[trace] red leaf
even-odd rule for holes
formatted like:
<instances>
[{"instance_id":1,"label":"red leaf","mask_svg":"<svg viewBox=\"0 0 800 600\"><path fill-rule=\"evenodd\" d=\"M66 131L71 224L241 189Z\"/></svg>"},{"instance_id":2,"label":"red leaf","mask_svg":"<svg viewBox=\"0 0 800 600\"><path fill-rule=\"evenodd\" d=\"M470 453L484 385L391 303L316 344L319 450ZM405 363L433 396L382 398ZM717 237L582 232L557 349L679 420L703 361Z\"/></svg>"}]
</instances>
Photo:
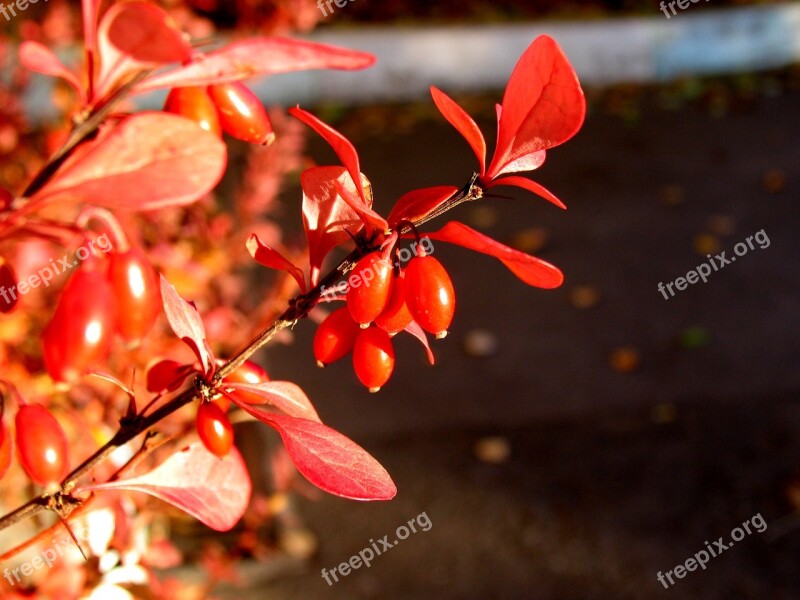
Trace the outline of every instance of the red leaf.
<instances>
[{"instance_id":1,"label":"red leaf","mask_svg":"<svg viewBox=\"0 0 800 600\"><path fill-rule=\"evenodd\" d=\"M203 324L199 314L194 306L180 297L172 285L161 275L161 292L163 304L167 319L174 333L191 348L202 365L204 374L208 377L212 375L216 367L214 358L206 338Z\"/></svg>"},{"instance_id":2,"label":"red leaf","mask_svg":"<svg viewBox=\"0 0 800 600\"><path fill-rule=\"evenodd\" d=\"M485 187L490 188L500 186L515 186L530 191L551 202L562 209L566 209L566 206L553 194L543 186L531 180L518 176L507 176L495 180Z\"/></svg>"},{"instance_id":3,"label":"red leaf","mask_svg":"<svg viewBox=\"0 0 800 600\"><path fill-rule=\"evenodd\" d=\"M146 387L148 391L158 394L178 389L183 383L187 376L195 370L193 366L179 363L170 359L165 359L157 362L148 368L146 376Z\"/></svg>"},{"instance_id":4,"label":"red leaf","mask_svg":"<svg viewBox=\"0 0 800 600\"><path fill-rule=\"evenodd\" d=\"M254 416L277 430L298 471L317 487L334 495L357 500L388 500L396 496L397 490L388 473L377 461L362 448L346 437L321 423L262 411L258 416L240 404L244 408Z\"/></svg>"},{"instance_id":5,"label":"red leaf","mask_svg":"<svg viewBox=\"0 0 800 600\"><path fill-rule=\"evenodd\" d=\"M361 173L358 154L352 143L339 132L328 125L312 114L298 107L289 108L289 113L309 126L332 146L341 163L345 166L353 181L358 182L357 190L364 203L371 206L371 200L368 201L363 188L360 184L360 177Z\"/></svg>"},{"instance_id":6,"label":"red leaf","mask_svg":"<svg viewBox=\"0 0 800 600\"><path fill-rule=\"evenodd\" d=\"M585 114L585 100L577 76L560 47L552 38L543 35L536 38L519 60L509 80L504 96L499 122L498 144L486 178L492 179L513 169L519 169L521 165L511 166L515 162L525 156L559 145L573 136L579 129L583 122Z\"/></svg>"},{"instance_id":7,"label":"red leaf","mask_svg":"<svg viewBox=\"0 0 800 600\"><path fill-rule=\"evenodd\" d=\"M101 68L96 91L96 97L104 97L122 77L133 72L175 62L187 61L191 56L192 50L191 46L177 25L165 11L153 3L136 1L115 4L103 15L98 32L98 48L101 59Z\"/></svg>"},{"instance_id":8,"label":"red leaf","mask_svg":"<svg viewBox=\"0 0 800 600\"><path fill-rule=\"evenodd\" d=\"M82 13L83 23L84 43L85 49L89 52L93 52L96 46L96 32L99 8L102 0L82 0Z\"/></svg>"},{"instance_id":9,"label":"red leaf","mask_svg":"<svg viewBox=\"0 0 800 600\"><path fill-rule=\"evenodd\" d=\"M292 382L284 381L273 381L256 384L225 383L225 390L240 390L259 397L263 399L263 403L273 406L290 416L321 422L319 417L311 402L301 388ZM250 403L244 402L233 394L225 394L236 404L255 417L260 419L259 414L265 413L264 409L256 408Z\"/></svg>"},{"instance_id":10,"label":"red leaf","mask_svg":"<svg viewBox=\"0 0 800 600\"><path fill-rule=\"evenodd\" d=\"M447 120L466 140L475 154L479 162L481 175L485 174L486 144L483 134L469 114L447 95L434 86L431 86L431 92L434 102L441 113Z\"/></svg>"},{"instance_id":11,"label":"red leaf","mask_svg":"<svg viewBox=\"0 0 800 600\"><path fill-rule=\"evenodd\" d=\"M185 66L150 77L135 88L137 92L141 92L170 87L201 86L240 80L260 76L314 69L333 69L354 70L366 68L374 64L375 58L370 54L329 45L293 39L260 37L239 41L198 57Z\"/></svg>"},{"instance_id":12,"label":"red leaf","mask_svg":"<svg viewBox=\"0 0 800 600\"><path fill-rule=\"evenodd\" d=\"M74 493L109 490L124 490L142 492L160 499L188 513L212 529L219 531L228 531L240 520L249 503L252 485L242 457L236 448L232 448L224 458L220 458L207 451L201 442L195 442L166 459L162 464L146 474L128 479L81 487Z\"/></svg>"},{"instance_id":13,"label":"red leaf","mask_svg":"<svg viewBox=\"0 0 800 600\"><path fill-rule=\"evenodd\" d=\"M537 258L506 246L482 234L459 222L449 222L443 228L436 232L425 234L433 240L442 241L454 244L492 256L498 259L521 280L529 285L542 288L554 288L560 286L563 281L563 276L560 270L554 266Z\"/></svg>"},{"instance_id":14,"label":"red leaf","mask_svg":"<svg viewBox=\"0 0 800 600\"><path fill-rule=\"evenodd\" d=\"M46 75L61 78L68 82L77 93L82 103L86 102L86 93L78 77L62 63L52 50L46 46L38 42L29 40L22 43L19 49L19 57L20 63L28 69Z\"/></svg>"},{"instance_id":15,"label":"red leaf","mask_svg":"<svg viewBox=\"0 0 800 600\"><path fill-rule=\"evenodd\" d=\"M426 333L418 323L412 320L406 327L404 330L405 331L420 341L425 348L430 365L435 365L435 358L430 346Z\"/></svg>"},{"instance_id":16,"label":"red leaf","mask_svg":"<svg viewBox=\"0 0 800 600\"><path fill-rule=\"evenodd\" d=\"M435 210L454 194L458 192L459 188L452 186L437 186L413 190L402 195L396 202L387 219L392 228L403 220L418 221Z\"/></svg>"},{"instance_id":17,"label":"red leaf","mask_svg":"<svg viewBox=\"0 0 800 600\"><path fill-rule=\"evenodd\" d=\"M85 375L92 376L112 384L124 392L128 396L130 400L135 400L135 394L131 388L112 374L96 369L90 369L84 373Z\"/></svg>"},{"instance_id":18,"label":"red leaf","mask_svg":"<svg viewBox=\"0 0 800 600\"><path fill-rule=\"evenodd\" d=\"M34 198L70 202L82 202L119 209L150 210L194 202L209 192L219 181L224 171L227 159L224 142L186 118L161 112L142 112L128 117L106 134L80 147L73 157Z\"/></svg>"},{"instance_id":19,"label":"red leaf","mask_svg":"<svg viewBox=\"0 0 800 600\"><path fill-rule=\"evenodd\" d=\"M366 229L368 237L370 236L372 231L384 232L388 230L389 226L386 220L378 213L365 205L362 200L351 191L342 185L340 181L335 181L336 189L342 199L358 214ZM362 174L362 186L367 177ZM371 184L367 181L366 185L371 189Z\"/></svg>"},{"instance_id":20,"label":"red leaf","mask_svg":"<svg viewBox=\"0 0 800 600\"><path fill-rule=\"evenodd\" d=\"M348 242L363 226L360 216L341 198L336 186L337 181L347 189L355 191L355 184L345 168L340 166L307 168L301 175L301 184L303 191L303 222L308 243L311 274L311 285L316 285L319 278L322 262L332 248Z\"/></svg>"},{"instance_id":21,"label":"red leaf","mask_svg":"<svg viewBox=\"0 0 800 600\"><path fill-rule=\"evenodd\" d=\"M251 256L259 263L267 268L284 271L288 272L297 282L300 288L301 292L305 293L306 287L303 271L283 256L276 250L267 245L262 243L255 234L252 234L246 244L247 249Z\"/></svg>"}]
</instances>

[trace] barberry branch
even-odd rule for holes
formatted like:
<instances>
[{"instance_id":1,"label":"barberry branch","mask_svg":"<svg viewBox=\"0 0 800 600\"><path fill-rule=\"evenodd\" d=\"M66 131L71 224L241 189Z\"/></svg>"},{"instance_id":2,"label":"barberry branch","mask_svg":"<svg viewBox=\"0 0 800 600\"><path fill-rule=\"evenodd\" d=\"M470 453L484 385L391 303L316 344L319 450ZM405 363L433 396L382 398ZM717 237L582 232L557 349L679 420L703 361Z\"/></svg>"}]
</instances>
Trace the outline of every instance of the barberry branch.
<instances>
[{"instance_id":1,"label":"barberry branch","mask_svg":"<svg viewBox=\"0 0 800 600\"><path fill-rule=\"evenodd\" d=\"M81 480L119 448L146 432L184 406L202 397L203 389L214 393L221 387L224 377L234 372L251 356L283 330L292 327L300 320L306 318L317 303L324 290L332 287L353 268L360 258L375 249L369 240L359 239L360 243L309 291L290 300L287 309L256 336L239 352L219 367L211 381L205 382L198 374L193 381L193 385L172 398L149 414L145 415L143 410L133 417L120 419L120 427L111 439L71 472L63 480L59 491L42 495L31 500L22 506L0 518L0 531L21 521L57 507L59 515L66 518L84 503L82 499L71 496L71 492ZM399 226L397 233L403 234L413 230L417 226L441 215L462 203L483 197L483 189L478 180L478 175L474 174L464 187L455 193L433 212L418 219Z\"/></svg>"}]
</instances>

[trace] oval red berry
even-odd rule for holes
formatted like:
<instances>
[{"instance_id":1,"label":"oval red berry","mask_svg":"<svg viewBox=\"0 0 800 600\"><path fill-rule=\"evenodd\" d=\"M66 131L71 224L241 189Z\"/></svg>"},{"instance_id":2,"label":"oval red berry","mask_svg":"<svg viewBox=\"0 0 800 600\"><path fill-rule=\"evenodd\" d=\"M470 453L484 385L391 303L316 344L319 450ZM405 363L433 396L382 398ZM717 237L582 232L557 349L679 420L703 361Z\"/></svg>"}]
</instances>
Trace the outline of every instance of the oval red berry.
<instances>
[{"instance_id":1,"label":"oval red berry","mask_svg":"<svg viewBox=\"0 0 800 600\"><path fill-rule=\"evenodd\" d=\"M333 312L321 323L316 332L313 342L313 350L316 361L320 366L324 366L340 359L349 353L352 349L357 335L360 330L358 324L354 321L346 307L342 307Z\"/></svg>"},{"instance_id":2,"label":"oval red berry","mask_svg":"<svg viewBox=\"0 0 800 600\"><path fill-rule=\"evenodd\" d=\"M233 444L234 435L232 425L223 411L214 402L202 402L198 409L196 421L196 429L201 440L207 449L214 454L220 457L226 456Z\"/></svg>"},{"instance_id":3,"label":"oval red berry","mask_svg":"<svg viewBox=\"0 0 800 600\"><path fill-rule=\"evenodd\" d=\"M382 312L388 302L392 280L392 265L390 260L384 259L379 251L374 251L364 256L357 262L354 269L347 280L349 288L346 297L347 307L354 320L361 325L368 325Z\"/></svg>"},{"instance_id":4,"label":"oval red berry","mask_svg":"<svg viewBox=\"0 0 800 600\"><path fill-rule=\"evenodd\" d=\"M417 256L410 261L405 269L406 279L406 303L413 318L422 328L438 337L443 337L451 323L455 309L455 295L452 282L446 270L438 260L431 256Z\"/></svg>"},{"instance_id":5,"label":"oval red berry","mask_svg":"<svg viewBox=\"0 0 800 600\"><path fill-rule=\"evenodd\" d=\"M20 406L15 419L16 439L20 462L28 475L33 481L42 485L60 481L67 475L69 467L67 438L62 428L50 411L39 405L32 404Z\"/></svg>"},{"instance_id":6,"label":"oval red berry","mask_svg":"<svg viewBox=\"0 0 800 600\"><path fill-rule=\"evenodd\" d=\"M390 335L385 331L376 327L361 330L357 336L353 350L353 362L354 370L360 382L372 392L377 392L390 378L394 368L395 357Z\"/></svg>"},{"instance_id":7,"label":"oval red berry","mask_svg":"<svg viewBox=\"0 0 800 600\"><path fill-rule=\"evenodd\" d=\"M170 91L164 106L164 111L185 117L195 122L202 128L220 137L222 133L219 116L216 105L204 87L187 86L174 88Z\"/></svg>"},{"instance_id":8,"label":"oval red berry","mask_svg":"<svg viewBox=\"0 0 800 600\"><path fill-rule=\"evenodd\" d=\"M224 378L224 382L233 383L256 384L271 381L268 373L260 365L248 360L243 363L238 369ZM260 396L244 391L233 391L232 394L238 399L246 403L253 404L263 404L264 400ZM220 397L213 402L218 405L223 412L227 412L231 401L224 396Z\"/></svg>"},{"instance_id":9,"label":"oval red berry","mask_svg":"<svg viewBox=\"0 0 800 600\"><path fill-rule=\"evenodd\" d=\"M44 363L49 374L56 381L73 381L91 367L95 367L106 358L116 325L116 312L111 284L101 271L93 269L80 269L71 276L64 288L53 316L43 332L42 337Z\"/></svg>"},{"instance_id":10,"label":"oval red berry","mask_svg":"<svg viewBox=\"0 0 800 600\"><path fill-rule=\"evenodd\" d=\"M390 334L394 334L404 330L412 320L412 316L406 303L405 296L405 292L406 282L404 272L398 276L393 278L389 298L385 308L375 320L375 325L386 331Z\"/></svg>"},{"instance_id":11,"label":"oval red berry","mask_svg":"<svg viewBox=\"0 0 800 600\"><path fill-rule=\"evenodd\" d=\"M238 82L231 82L209 86L208 91L218 110L220 123L224 131L235 138L251 143L262 144L270 144L275 138L269 118L263 104L246 86Z\"/></svg>"},{"instance_id":12,"label":"oval red berry","mask_svg":"<svg viewBox=\"0 0 800 600\"><path fill-rule=\"evenodd\" d=\"M121 253L113 252L110 257L108 276L112 286L118 312L117 329L123 339L129 342L139 342L148 334L161 310L160 286L157 273L141 250L131 247L127 252Z\"/></svg>"}]
</instances>

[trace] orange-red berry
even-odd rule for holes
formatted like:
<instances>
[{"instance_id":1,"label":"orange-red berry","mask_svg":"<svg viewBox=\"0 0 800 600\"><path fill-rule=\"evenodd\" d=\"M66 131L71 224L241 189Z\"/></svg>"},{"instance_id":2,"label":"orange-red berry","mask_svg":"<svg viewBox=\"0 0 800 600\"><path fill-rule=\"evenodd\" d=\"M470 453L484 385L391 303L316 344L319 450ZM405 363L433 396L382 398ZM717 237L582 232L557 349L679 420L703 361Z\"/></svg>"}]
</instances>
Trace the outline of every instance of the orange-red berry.
<instances>
[{"instance_id":1,"label":"orange-red berry","mask_svg":"<svg viewBox=\"0 0 800 600\"><path fill-rule=\"evenodd\" d=\"M387 332L377 327L372 327L361 330L357 336L353 350L353 364L355 372L360 382L372 392L377 392L389 379L394 369L395 357L391 339Z\"/></svg>"}]
</instances>

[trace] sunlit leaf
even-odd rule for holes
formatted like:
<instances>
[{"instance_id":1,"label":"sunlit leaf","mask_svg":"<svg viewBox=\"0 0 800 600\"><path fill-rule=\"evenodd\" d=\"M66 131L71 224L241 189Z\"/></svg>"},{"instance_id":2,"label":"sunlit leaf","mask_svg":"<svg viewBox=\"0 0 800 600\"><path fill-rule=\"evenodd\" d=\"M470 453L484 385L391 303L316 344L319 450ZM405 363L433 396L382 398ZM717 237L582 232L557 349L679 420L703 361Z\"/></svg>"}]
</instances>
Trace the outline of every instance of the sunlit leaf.
<instances>
[{"instance_id":1,"label":"sunlit leaf","mask_svg":"<svg viewBox=\"0 0 800 600\"><path fill-rule=\"evenodd\" d=\"M167 319L174 333L190 347L201 363L204 372L208 377L215 371L215 361L209 345L206 339L205 330L200 316L195 307L179 296L175 288L161 275L161 292L163 304Z\"/></svg>"},{"instance_id":2,"label":"sunlit leaf","mask_svg":"<svg viewBox=\"0 0 800 600\"><path fill-rule=\"evenodd\" d=\"M77 76L63 64L51 49L39 42L28 40L21 44L19 50L19 59L21 64L31 71L63 79L76 91L82 103L86 101L86 93L83 86Z\"/></svg>"},{"instance_id":3,"label":"sunlit leaf","mask_svg":"<svg viewBox=\"0 0 800 600\"><path fill-rule=\"evenodd\" d=\"M447 120L465 139L471 147L479 162L481 176L485 173L486 147L485 138L477 125L471 117L457 103L444 93L434 86L431 86L431 92L434 102L441 113Z\"/></svg>"},{"instance_id":4,"label":"sunlit leaf","mask_svg":"<svg viewBox=\"0 0 800 600\"><path fill-rule=\"evenodd\" d=\"M223 141L186 118L161 112L141 112L128 117L97 139L80 146L74 155L33 198L51 201L80 202L120 209L147 210L188 204L197 200L213 189L223 174L227 160L226 146Z\"/></svg>"},{"instance_id":5,"label":"sunlit leaf","mask_svg":"<svg viewBox=\"0 0 800 600\"><path fill-rule=\"evenodd\" d=\"M155 393L163 393L169 391L173 391L179 388L190 374L196 370L192 365L183 364L170 359L165 359L157 362L148 368L146 376L146 387L148 391Z\"/></svg>"},{"instance_id":6,"label":"sunlit leaf","mask_svg":"<svg viewBox=\"0 0 800 600\"><path fill-rule=\"evenodd\" d=\"M251 256L260 264L268 268L288 272L297 282L302 293L306 291L306 285L303 270L292 263L276 250L265 244L260 241L256 234L251 235L246 244L247 249Z\"/></svg>"},{"instance_id":7,"label":"sunlit leaf","mask_svg":"<svg viewBox=\"0 0 800 600\"><path fill-rule=\"evenodd\" d=\"M311 272L311 285L316 285L319 278L321 266L328 253L335 247L346 243L363 228L363 223L360 217L341 197L337 183L349 190L356 192L354 182L344 166L328 166L306 169L301 176L301 184L303 191L303 199L302 210L304 227L307 239Z\"/></svg>"},{"instance_id":8,"label":"sunlit leaf","mask_svg":"<svg viewBox=\"0 0 800 600\"><path fill-rule=\"evenodd\" d=\"M376 59L371 54L313 42L284 38L261 37L242 40L203 55L199 55L191 62L181 67L151 76L136 87L136 91L141 92L164 88L187 86L202 86L267 75L314 69L332 69L357 70L373 65Z\"/></svg>"},{"instance_id":9,"label":"sunlit leaf","mask_svg":"<svg viewBox=\"0 0 800 600\"><path fill-rule=\"evenodd\" d=\"M198 441L165 459L163 463L148 473L127 479L80 487L75 493L94 491L119 490L142 492L160 499L186 512L214 530L227 531L234 527L243 515L249 503L252 487L251 481L242 457L234 446L223 459L211 453Z\"/></svg>"},{"instance_id":10,"label":"sunlit leaf","mask_svg":"<svg viewBox=\"0 0 800 600\"><path fill-rule=\"evenodd\" d=\"M459 190L456 186L438 186L413 190L402 195L396 202L387 219L390 225L395 228L402 220L417 221L434 211Z\"/></svg>"},{"instance_id":11,"label":"sunlit leaf","mask_svg":"<svg viewBox=\"0 0 800 600\"><path fill-rule=\"evenodd\" d=\"M186 61L191 57L192 49L187 39L173 20L165 11L153 3L134 0L129 2L123 2L112 5L104 15L98 28L98 49L101 60L101 70L98 79L96 94L101 97L108 93L122 77L134 72L166 64Z\"/></svg>"},{"instance_id":12,"label":"sunlit leaf","mask_svg":"<svg viewBox=\"0 0 800 600\"><path fill-rule=\"evenodd\" d=\"M560 286L563 281L563 276L560 270L554 266L540 259L508 247L459 222L449 222L441 230L426 234L430 239L455 244L497 258L521 280L529 285L542 288L554 288Z\"/></svg>"},{"instance_id":13,"label":"sunlit leaf","mask_svg":"<svg viewBox=\"0 0 800 600\"><path fill-rule=\"evenodd\" d=\"M272 381L256 384L226 383L224 387L228 390L247 392L247 398L251 400L254 396L261 399L263 404L268 404L290 416L321 422L319 417L311 402L300 387L290 381ZM257 418L264 411L251 401L244 402L241 396L234 394L226 394L232 401Z\"/></svg>"},{"instance_id":14,"label":"sunlit leaf","mask_svg":"<svg viewBox=\"0 0 800 600\"><path fill-rule=\"evenodd\" d=\"M312 114L298 107L289 108L290 114L308 125L326 141L332 147L340 161L345 166L353 181L359 181L361 171L358 154L352 143L339 132ZM363 187L357 186L357 192L365 204L372 204L367 199Z\"/></svg>"},{"instance_id":15,"label":"sunlit leaf","mask_svg":"<svg viewBox=\"0 0 800 600\"><path fill-rule=\"evenodd\" d=\"M521 188L530 191L551 202L562 209L566 209L566 206L553 194L543 186L531 180L518 176L506 176L495 180L485 187L490 188L500 186L512 186Z\"/></svg>"},{"instance_id":16,"label":"sunlit leaf","mask_svg":"<svg viewBox=\"0 0 800 600\"><path fill-rule=\"evenodd\" d=\"M435 358L429 343L429 341L425 332L419 324L412 320L405 328L404 331L405 331L417 339L422 344L426 351L429 362L433 366L435 363Z\"/></svg>"},{"instance_id":17,"label":"sunlit leaf","mask_svg":"<svg viewBox=\"0 0 800 600\"><path fill-rule=\"evenodd\" d=\"M585 99L576 74L560 47L552 38L543 35L536 38L519 60L509 80L504 96L499 118L498 142L494 157L487 173L487 179L493 179L504 173L519 170L519 164L509 167L523 157L559 145L573 136L579 129L585 117Z\"/></svg>"},{"instance_id":18,"label":"sunlit leaf","mask_svg":"<svg viewBox=\"0 0 800 600\"><path fill-rule=\"evenodd\" d=\"M299 471L313 484L325 491L338 496L358 500L389 500L396 495L397 489L386 470L367 452L348 438L319 422L263 411L256 413L256 407L237 402L242 408L261 421L276 429L280 435L293 462Z\"/></svg>"}]
</instances>

